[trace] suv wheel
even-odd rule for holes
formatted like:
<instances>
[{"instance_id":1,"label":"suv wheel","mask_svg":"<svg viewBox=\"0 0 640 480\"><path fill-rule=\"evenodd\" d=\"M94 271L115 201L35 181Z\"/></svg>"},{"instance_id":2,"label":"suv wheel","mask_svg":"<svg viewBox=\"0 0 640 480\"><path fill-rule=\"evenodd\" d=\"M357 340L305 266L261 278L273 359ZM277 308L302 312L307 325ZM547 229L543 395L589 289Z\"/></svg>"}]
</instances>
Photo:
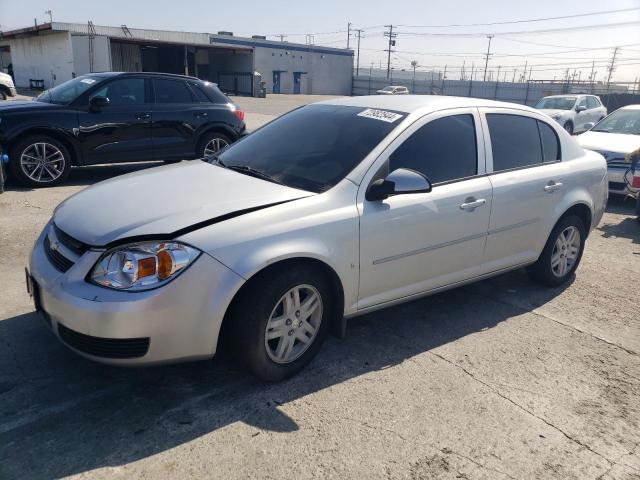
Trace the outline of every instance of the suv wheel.
<instances>
[{"instance_id":1,"label":"suv wheel","mask_svg":"<svg viewBox=\"0 0 640 480\"><path fill-rule=\"evenodd\" d=\"M266 381L278 381L293 375L305 367L317 354L327 334L332 310L331 291L330 286L323 272L315 268L295 265L270 271L253 280L234 302L229 320L231 322L230 329L231 353L235 356L257 377Z\"/></svg>"},{"instance_id":2,"label":"suv wheel","mask_svg":"<svg viewBox=\"0 0 640 480\"><path fill-rule=\"evenodd\" d=\"M583 222L578 216L570 215L560 219L552 231L542 252L537 262L526 269L532 278L540 283L550 286L558 286L564 283L573 275L579 264L583 253L586 236L586 230Z\"/></svg>"},{"instance_id":3,"label":"suv wheel","mask_svg":"<svg viewBox=\"0 0 640 480\"><path fill-rule=\"evenodd\" d=\"M198 149L196 153L196 158L210 160L216 156L220 151L232 143L230 139L226 135L216 132L212 132L205 134L198 144Z\"/></svg>"},{"instance_id":4,"label":"suv wheel","mask_svg":"<svg viewBox=\"0 0 640 480\"><path fill-rule=\"evenodd\" d=\"M573 135L574 127L572 122L571 121L567 121L563 126L564 129L571 135Z\"/></svg>"},{"instance_id":5,"label":"suv wheel","mask_svg":"<svg viewBox=\"0 0 640 480\"><path fill-rule=\"evenodd\" d=\"M3 88L0 88L0 100L7 100L7 94Z\"/></svg>"},{"instance_id":6,"label":"suv wheel","mask_svg":"<svg viewBox=\"0 0 640 480\"><path fill-rule=\"evenodd\" d=\"M71 157L66 147L60 142L54 138L42 135L23 138L11 149L10 168L13 175L23 185L31 187L43 187L57 185L66 179L70 173Z\"/></svg>"}]
</instances>

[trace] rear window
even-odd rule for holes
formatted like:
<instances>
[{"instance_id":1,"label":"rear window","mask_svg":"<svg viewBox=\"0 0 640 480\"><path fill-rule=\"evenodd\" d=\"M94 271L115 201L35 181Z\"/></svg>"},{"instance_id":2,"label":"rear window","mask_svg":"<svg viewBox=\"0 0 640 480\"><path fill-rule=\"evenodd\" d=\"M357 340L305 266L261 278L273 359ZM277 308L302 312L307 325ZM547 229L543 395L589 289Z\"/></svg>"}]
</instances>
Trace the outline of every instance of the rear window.
<instances>
[{"instance_id":1,"label":"rear window","mask_svg":"<svg viewBox=\"0 0 640 480\"><path fill-rule=\"evenodd\" d=\"M225 104L232 103L230 99L219 89L217 85L209 82L203 82L198 84L198 86L205 95L209 98L211 102L219 104Z\"/></svg>"},{"instance_id":2,"label":"rear window","mask_svg":"<svg viewBox=\"0 0 640 480\"><path fill-rule=\"evenodd\" d=\"M247 166L266 174L288 186L315 192L325 191L340 181L357 165L402 121L405 113L338 105L308 105L286 114L232 145L218 157L227 166Z\"/></svg>"},{"instance_id":3,"label":"rear window","mask_svg":"<svg viewBox=\"0 0 640 480\"><path fill-rule=\"evenodd\" d=\"M190 103L194 101L190 91L185 82L181 80L154 79L155 99L156 103L161 103L165 104L174 103Z\"/></svg>"}]
</instances>

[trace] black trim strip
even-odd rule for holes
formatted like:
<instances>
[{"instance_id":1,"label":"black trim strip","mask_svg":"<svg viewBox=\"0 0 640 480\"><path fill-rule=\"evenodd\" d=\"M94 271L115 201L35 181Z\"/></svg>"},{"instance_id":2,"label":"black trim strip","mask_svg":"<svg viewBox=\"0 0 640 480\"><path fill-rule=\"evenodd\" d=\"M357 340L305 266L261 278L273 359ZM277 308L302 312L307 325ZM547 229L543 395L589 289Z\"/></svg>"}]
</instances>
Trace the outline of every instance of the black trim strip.
<instances>
[{"instance_id":1,"label":"black trim strip","mask_svg":"<svg viewBox=\"0 0 640 480\"><path fill-rule=\"evenodd\" d=\"M286 203L306 197L300 197L286 200L235 211L203 221L191 225L167 234L150 234L128 237L111 242L104 246L92 246L92 248L103 248L110 249L119 246L131 243L135 243L148 240L171 240L184 235L208 226L212 225L250 213Z\"/></svg>"}]
</instances>

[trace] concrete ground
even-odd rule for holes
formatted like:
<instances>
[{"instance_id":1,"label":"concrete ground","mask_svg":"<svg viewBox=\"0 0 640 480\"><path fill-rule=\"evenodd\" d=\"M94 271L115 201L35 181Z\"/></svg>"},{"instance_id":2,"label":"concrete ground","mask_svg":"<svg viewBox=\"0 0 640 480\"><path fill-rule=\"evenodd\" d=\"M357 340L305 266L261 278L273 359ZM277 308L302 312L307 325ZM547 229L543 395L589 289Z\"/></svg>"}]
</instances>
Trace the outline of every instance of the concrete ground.
<instances>
[{"instance_id":1,"label":"concrete ground","mask_svg":"<svg viewBox=\"0 0 640 480\"><path fill-rule=\"evenodd\" d=\"M329 338L319 356L300 375L279 384L262 384L223 360L143 369L118 369L89 362L70 352L53 337L42 319L35 315L24 287L24 264L33 241L60 201L89 184L142 166L125 165L77 169L67 186L39 190L9 189L0 199L0 479L64 477L124 479L147 478L398 479L640 479L640 228L631 217L633 204L612 198L603 220L589 238L576 278L564 288L548 289L534 284L520 271L350 320L346 339ZM237 99L255 125L308 99L282 96L265 100Z\"/></svg>"}]
</instances>

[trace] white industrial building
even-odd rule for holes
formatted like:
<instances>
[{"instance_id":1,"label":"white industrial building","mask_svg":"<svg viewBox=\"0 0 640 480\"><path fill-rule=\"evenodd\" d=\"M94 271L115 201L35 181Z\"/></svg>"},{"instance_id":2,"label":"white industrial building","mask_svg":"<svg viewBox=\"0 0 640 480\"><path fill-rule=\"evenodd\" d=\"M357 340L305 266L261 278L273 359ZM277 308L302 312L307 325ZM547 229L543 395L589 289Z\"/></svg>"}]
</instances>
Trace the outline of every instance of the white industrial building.
<instances>
[{"instance_id":1,"label":"white industrial building","mask_svg":"<svg viewBox=\"0 0 640 480\"><path fill-rule=\"evenodd\" d=\"M253 95L257 93L255 73L259 73L268 93L290 93L347 95L351 94L353 54L351 50L267 40L259 35L249 38L237 37L228 31L216 34L167 31L93 25L90 21L86 24L53 22L16 30L3 32L0 36L1 67L5 70L10 62L17 87L27 88L36 84L48 89L81 74L103 71L152 71L190 75L218 83L225 92L241 95Z\"/></svg>"}]
</instances>

